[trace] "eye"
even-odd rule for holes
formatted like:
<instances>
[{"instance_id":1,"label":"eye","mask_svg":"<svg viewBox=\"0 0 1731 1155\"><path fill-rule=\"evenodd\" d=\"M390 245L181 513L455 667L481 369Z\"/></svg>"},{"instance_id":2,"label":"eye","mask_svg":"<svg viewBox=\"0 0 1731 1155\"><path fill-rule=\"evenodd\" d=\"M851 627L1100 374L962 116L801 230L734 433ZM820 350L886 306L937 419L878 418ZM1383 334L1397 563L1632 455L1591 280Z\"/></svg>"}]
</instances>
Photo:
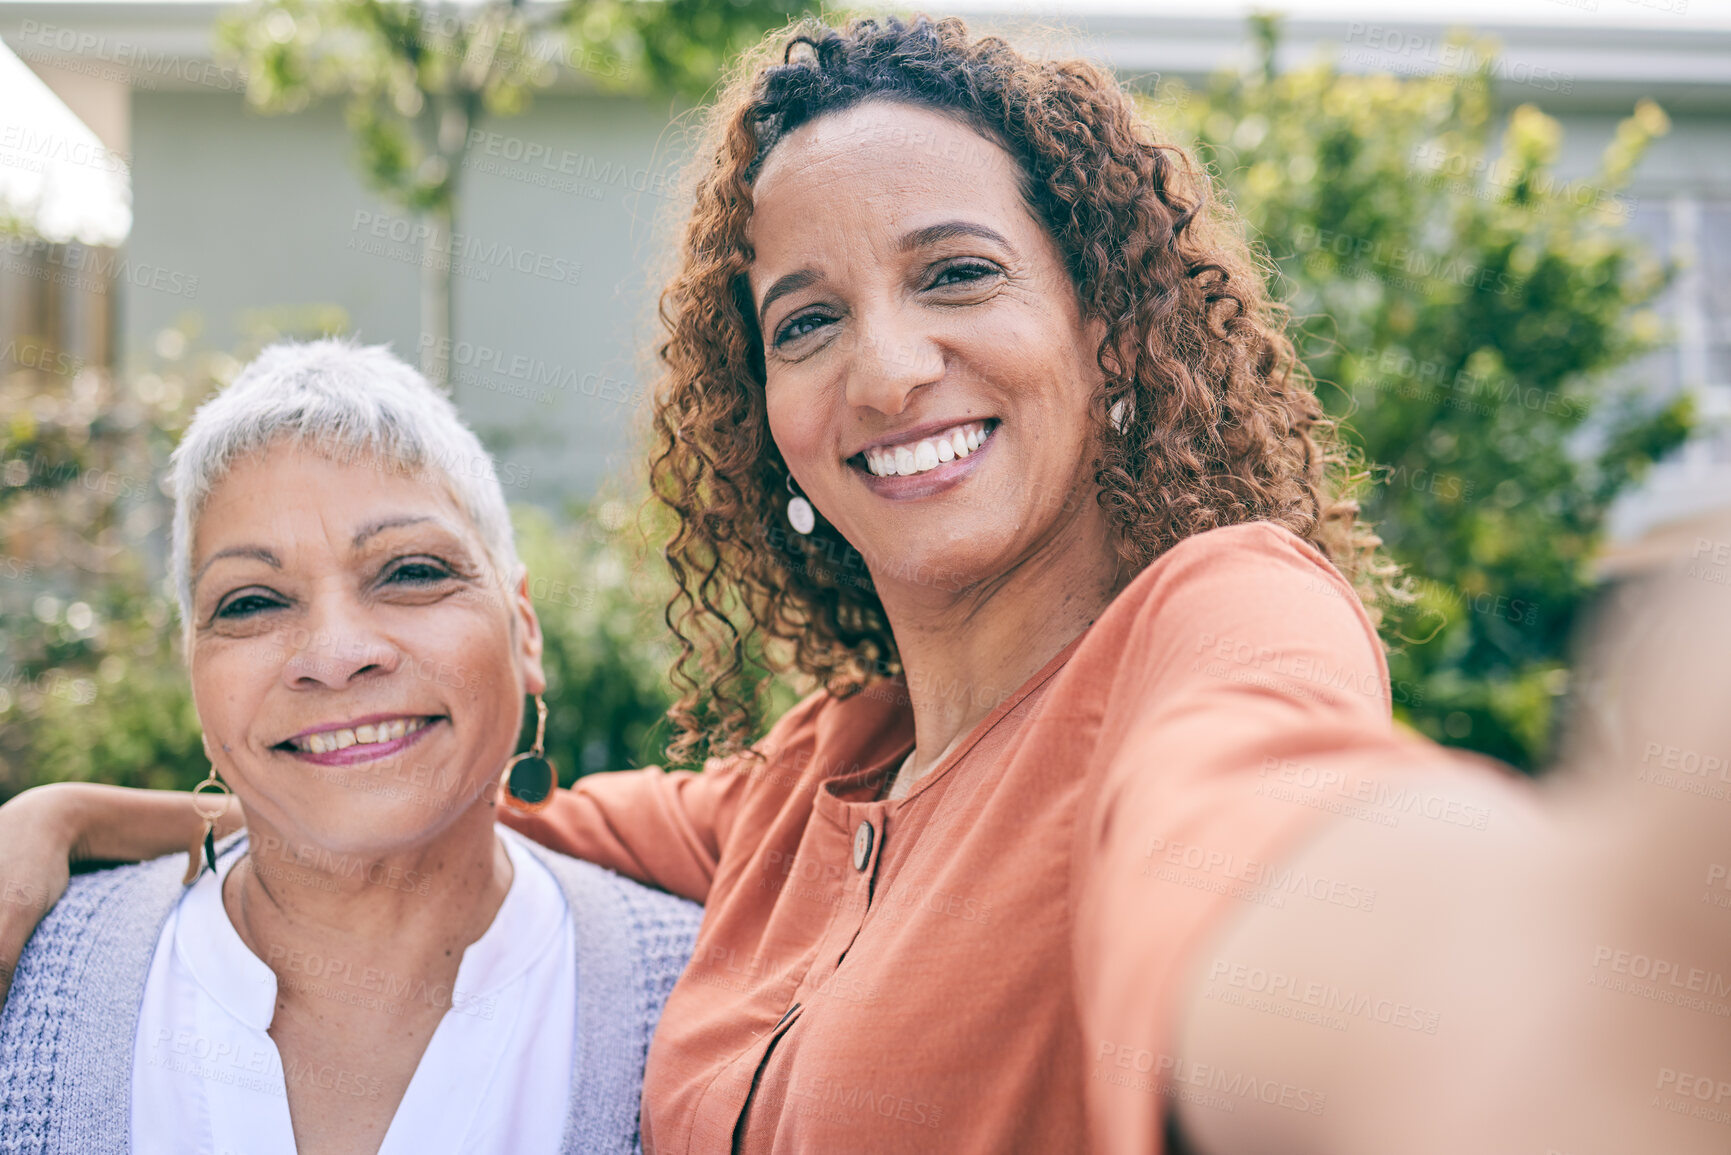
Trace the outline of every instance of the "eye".
<instances>
[{"instance_id":1,"label":"eye","mask_svg":"<svg viewBox=\"0 0 1731 1155\"><path fill-rule=\"evenodd\" d=\"M220 604L214 616L220 620L237 620L251 617L274 608L281 608L285 603L276 595L261 591L249 590L232 595Z\"/></svg>"},{"instance_id":2,"label":"eye","mask_svg":"<svg viewBox=\"0 0 1731 1155\"><path fill-rule=\"evenodd\" d=\"M996 266L985 261L972 260L953 263L943 266L935 275L929 288L941 288L974 283L989 277L997 276L1002 271Z\"/></svg>"},{"instance_id":3,"label":"eye","mask_svg":"<svg viewBox=\"0 0 1731 1155\"><path fill-rule=\"evenodd\" d=\"M784 323L776 332L773 343L777 347L796 339L807 335L832 322L833 318L821 312L812 311L797 314Z\"/></svg>"},{"instance_id":4,"label":"eye","mask_svg":"<svg viewBox=\"0 0 1731 1155\"><path fill-rule=\"evenodd\" d=\"M384 576L385 584L427 585L447 579L453 575L448 566L434 559L415 558L402 560L387 570Z\"/></svg>"}]
</instances>

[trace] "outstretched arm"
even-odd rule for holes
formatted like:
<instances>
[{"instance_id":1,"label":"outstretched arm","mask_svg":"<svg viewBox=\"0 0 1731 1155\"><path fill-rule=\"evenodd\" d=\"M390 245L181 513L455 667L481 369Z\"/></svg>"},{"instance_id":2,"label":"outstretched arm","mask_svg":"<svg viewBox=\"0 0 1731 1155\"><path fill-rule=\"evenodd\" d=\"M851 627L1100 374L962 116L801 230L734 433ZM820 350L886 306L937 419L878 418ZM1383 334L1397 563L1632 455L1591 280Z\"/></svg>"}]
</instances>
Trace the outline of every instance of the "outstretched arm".
<instances>
[{"instance_id":1,"label":"outstretched arm","mask_svg":"<svg viewBox=\"0 0 1731 1155\"><path fill-rule=\"evenodd\" d=\"M1697 580L1691 596L1665 591L1666 623L1646 621L1608 661L1617 686L1585 710L1603 730L1576 745L1580 765L1538 787L1366 720L1350 691L1371 655L1336 598L1280 560L1216 559L1199 581L1175 587L1144 639L1157 658L1109 766L1078 888L1078 973L1097 1146L1112 1153L1156 1151L1162 1116L1174 1117L1195 1155L1513 1152L1607 1155L1631 1151L1721 1152L1731 1111L1731 920L1702 897L1731 860L1731 803L1697 791L1706 757L1731 749L1731 598Z\"/></svg>"},{"instance_id":2,"label":"outstretched arm","mask_svg":"<svg viewBox=\"0 0 1731 1155\"><path fill-rule=\"evenodd\" d=\"M194 813L188 792L139 790L88 783L56 783L27 790L0 807L0 1005L9 989L13 970L35 926L61 896L68 882L70 863L89 861L137 861L189 848L204 830L202 820ZM233 798L216 831L220 837L244 825L241 803Z\"/></svg>"}]
</instances>

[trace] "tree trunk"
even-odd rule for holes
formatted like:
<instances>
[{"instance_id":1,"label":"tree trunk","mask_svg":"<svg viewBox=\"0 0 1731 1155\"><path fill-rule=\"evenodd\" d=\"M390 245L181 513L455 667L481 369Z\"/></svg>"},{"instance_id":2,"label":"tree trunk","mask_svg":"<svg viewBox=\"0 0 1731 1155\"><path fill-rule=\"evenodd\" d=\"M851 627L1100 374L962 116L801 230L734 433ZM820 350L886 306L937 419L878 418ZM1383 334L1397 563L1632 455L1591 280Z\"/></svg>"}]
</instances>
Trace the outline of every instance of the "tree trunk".
<instances>
[{"instance_id":1,"label":"tree trunk","mask_svg":"<svg viewBox=\"0 0 1731 1155\"><path fill-rule=\"evenodd\" d=\"M453 220L452 205L448 202L442 206L423 213L423 235L420 284L421 369L430 382L448 394L454 394L454 384L450 375L451 347L453 336L453 268L455 256L450 250Z\"/></svg>"}]
</instances>

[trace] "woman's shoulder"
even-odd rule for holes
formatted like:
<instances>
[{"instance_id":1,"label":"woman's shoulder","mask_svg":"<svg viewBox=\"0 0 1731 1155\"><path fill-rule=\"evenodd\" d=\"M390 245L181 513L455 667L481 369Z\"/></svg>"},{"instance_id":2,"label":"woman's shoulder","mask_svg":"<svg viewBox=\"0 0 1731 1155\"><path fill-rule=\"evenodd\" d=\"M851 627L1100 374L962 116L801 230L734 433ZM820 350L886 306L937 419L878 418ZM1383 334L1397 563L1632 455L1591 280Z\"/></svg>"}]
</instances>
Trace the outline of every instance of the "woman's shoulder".
<instances>
[{"instance_id":1,"label":"woman's shoulder","mask_svg":"<svg viewBox=\"0 0 1731 1155\"><path fill-rule=\"evenodd\" d=\"M181 853L141 863L121 865L74 875L61 899L48 911L29 942L19 965L21 978L27 961L67 958L79 952L81 945L101 941L106 949L133 940L145 951L151 949L169 912L184 891L182 880L186 859Z\"/></svg>"},{"instance_id":2,"label":"woman's shoulder","mask_svg":"<svg viewBox=\"0 0 1731 1155\"><path fill-rule=\"evenodd\" d=\"M1354 588L1316 547L1284 527L1268 522L1254 522L1207 531L1177 543L1138 574L1090 630L1069 671L1090 686L1110 685L1140 709L1148 702L1188 700L1199 692L1243 708L1249 698L1298 705L1347 702L1386 715L1390 700L1386 659L1373 622Z\"/></svg>"},{"instance_id":3,"label":"woman's shoulder","mask_svg":"<svg viewBox=\"0 0 1731 1155\"><path fill-rule=\"evenodd\" d=\"M1346 626L1352 634L1375 639L1375 627L1352 585L1316 546L1278 523L1256 521L1205 531L1178 542L1137 575L1115 601L1109 612L1121 618L1176 620L1185 621L1208 633L1213 625L1275 633L1295 615L1318 617Z\"/></svg>"},{"instance_id":4,"label":"woman's shoulder","mask_svg":"<svg viewBox=\"0 0 1731 1155\"><path fill-rule=\"evenodd\" d=\"M649 1044L667 998L691 954L703 910L699 905L638 883L606 869L524 840L525 847L552 873L568 903L575 940L577 1024L581 1060L573 1074L573 1090L564 1151L620 1150L637 1132L641 1088Z\"/></svg>"},{"instance_id":5,"label":"woman's shoulder","mask_svg":"<svg viewBox=\"0 0 1731 1155\"><path fill-rule=\"evenodd\" d=\"M45 1150L97 1150L104 1117L112 1124L113 1088L131 1068L133 1036L143 989L163 924L183 891L184 854L74 876L59 902L45 916L21 954L0 1022L0 1096L8 1126L23 1126L26 1114L42 1131Z\"/></svg>"},{"instance_id":6,"label":"woman's shoulder","mask_svg":"<svg viewBox=\"0 0 1731 1155\"><path fill-rule=\"evenodd\" d=\"M561 889L581 936L611 938L635 951L680 954L680 966L688 955L703 911L701 905L637 882L604 867L550 849L506 829L507 836L514 837L548 868Z\"/></svg>"},{"instance_id":7,"label":"woman's shoulder","mask_svg":"<svg viewBox=\"0 0 1731 1155\"><path fill-rule=\"evenodd\" d=\"M1169 581L1197 576L1201 571L1219 571L1241 568L1268 575L1295 574L1338 583L1341 588L1350 589L1349 584L1318 547L1281 524L1264 519L1216 528L1189 536L1172 546L1145 569L1136 580Z\"/></svg>"}]
</instances>

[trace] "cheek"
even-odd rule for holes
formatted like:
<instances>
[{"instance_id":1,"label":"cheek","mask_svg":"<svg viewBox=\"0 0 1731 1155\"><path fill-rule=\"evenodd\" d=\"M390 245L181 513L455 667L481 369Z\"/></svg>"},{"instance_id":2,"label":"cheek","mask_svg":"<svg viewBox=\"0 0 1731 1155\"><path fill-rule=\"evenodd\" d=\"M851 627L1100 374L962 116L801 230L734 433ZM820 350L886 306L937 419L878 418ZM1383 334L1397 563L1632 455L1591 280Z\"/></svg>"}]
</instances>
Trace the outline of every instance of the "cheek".
<instances>
[{"instance_id":1,"label":"cheek","mask_svg":"<svg viewBox=\"0 0 1731 1155\"><path fill-rule=\"evenodd\" d=\"M250 641L245 643L227 642L210 646L195 656L189 676L196 711L200 726L213 740L231 745L245 734L248 722L257 712L258 706L280 674L281 650L260 651L266 643Z\"/></svg>"},{"instance_id":2,"label":"cheek","mask_svg":"<svg viewBox=\"0 0 1731 1155\"><path fill-rule=\"evenodd\" d=\"M796 399L794 388L772 384L766 390L766 414L771 437L784 460L796 474L813 477L812 461L820 452L823 440L824 415L815 403L800 404Z\"/></svg>"}]
</instances>

